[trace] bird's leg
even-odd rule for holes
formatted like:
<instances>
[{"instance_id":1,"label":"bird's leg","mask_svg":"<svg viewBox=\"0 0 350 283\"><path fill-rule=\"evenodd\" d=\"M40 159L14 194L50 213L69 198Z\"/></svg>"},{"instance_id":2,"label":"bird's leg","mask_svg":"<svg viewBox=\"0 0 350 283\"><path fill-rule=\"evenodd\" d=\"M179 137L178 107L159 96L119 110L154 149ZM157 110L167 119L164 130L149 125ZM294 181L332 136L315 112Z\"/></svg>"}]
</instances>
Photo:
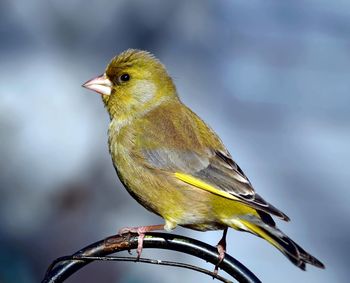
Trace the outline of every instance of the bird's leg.
<instances>
[{"instance_id":1,"label":"bird's leg","mask_svg":"<svg viewBox=\"0 0 350 283\"><path fill-rule=\"evenodd\" d=\"M137 259L139 259L141 255L143 247L143 242L145 235L145 233L157 230L164 230L164 225L150 225L150 226L130 227L126 227L119 230L119 235L129 233L136 233L139 235L138 240L137 255Z\"/></svg>"},{"instance_id":2,"label":"bird's leg","mask_svg":"<svg viewBox=\"0 0 350 283\"><path fill-rule=\"evenodd\" d=\"M225 228L223 232L223 236L222 237L216 246L219 254L219 260L215 267L214 272L216 275L218 272L218 268L220 264L223 260L225 256L226 248L226 237L228 228Z\"/></svg>"}]
</instances>

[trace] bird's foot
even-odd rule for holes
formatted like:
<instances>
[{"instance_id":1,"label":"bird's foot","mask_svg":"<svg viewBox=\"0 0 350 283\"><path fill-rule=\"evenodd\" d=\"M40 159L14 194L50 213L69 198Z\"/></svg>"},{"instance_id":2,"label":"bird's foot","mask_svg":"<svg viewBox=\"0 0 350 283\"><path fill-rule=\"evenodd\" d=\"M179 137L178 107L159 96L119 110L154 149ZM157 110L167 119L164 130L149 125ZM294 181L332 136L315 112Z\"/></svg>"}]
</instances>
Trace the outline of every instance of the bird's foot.
<instances>
[{"instance_id":1,"label":"bird's foot","mask_svg":"<svg viewBox=\"0 0 350 283\"><path fill-rule=\"evenodd\" d=\"M225 256L226 248L226 239L227 229L228 228L224 229L223 235L221 239L218 243L216 247L217 247L218 254L219 254L218 258L218 262L215 267L214 272L215 276L216 275L218 274L218 270L219 266L223 260Z\"/></svg>"},{"instance_id":2,"label":"bird's foot","mask_svg":"<svg viewBox=\"0 0 350 283\"><path fill-rule=\"evenodd\" d=\"M120 235L130 233L136 233L139 235L138 238L137 255L137 259L139 259L141 255L143 247L143 243L145 235L145 233L157 230L164 230L164 225L150 225L150 226L130 227L125 227L119 230L118 234Z\"/></svg>"}]
</instances>

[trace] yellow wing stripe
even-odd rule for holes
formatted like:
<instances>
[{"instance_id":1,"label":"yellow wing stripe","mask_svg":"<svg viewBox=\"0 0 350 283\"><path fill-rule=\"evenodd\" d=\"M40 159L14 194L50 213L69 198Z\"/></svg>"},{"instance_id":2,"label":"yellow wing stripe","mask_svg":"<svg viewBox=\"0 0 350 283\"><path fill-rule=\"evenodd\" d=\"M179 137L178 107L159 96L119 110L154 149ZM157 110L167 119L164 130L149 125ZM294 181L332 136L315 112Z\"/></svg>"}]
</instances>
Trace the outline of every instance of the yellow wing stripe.
<instances>
[{"instance_id":1,"label":"yellow wing stripe","mask_svg":"<svg viewBox=\"0 0 350 283\"><path fill-rule=\"evenodd\" d=\"M239 199L230 194L226 192L216 188L206 183L205 182L190 175L182 173L176 173L178 172L174 173L176 178L184 182L194 186L198 188L202 189L217 195L230 199L234 200L238 200Z\"/></svg>"},{"instance_id":2,"label":"yellow wing stripe","mask_svg":"<svg viewBox=\"0 0 350 283\"><path fill-rule=\"evenodd\" d=\"M239 221L244 225L252 232L261 237L280 250L284 250L283 249L272 237L268 235L268 233L258 226L247 221L240 219Z\"/></svg>"}]
</instances>

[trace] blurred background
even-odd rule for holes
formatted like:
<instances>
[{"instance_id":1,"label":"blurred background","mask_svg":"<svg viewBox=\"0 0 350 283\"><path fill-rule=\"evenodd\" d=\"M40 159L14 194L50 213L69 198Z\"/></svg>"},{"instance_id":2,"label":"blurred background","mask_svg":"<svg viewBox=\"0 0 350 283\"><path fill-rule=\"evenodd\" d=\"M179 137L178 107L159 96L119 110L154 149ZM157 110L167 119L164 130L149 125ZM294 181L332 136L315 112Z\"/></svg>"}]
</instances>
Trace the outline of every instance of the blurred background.
<instances>
[{"instance_id":1,"label":"blurred background","mask_svg":"<svg viewBox=\"0 0 350 283\"><path fill-rule=\"evenodd\" d=\"M179 1L147 0L94 1L72 0L25 1L1 0L0 8L0 283L39 282L52 259L72 253L84 246L115 233L121 227L162 223L160 218L148 212L131 198L117 179L107 148L107 130L109 118L98 95L80 87L83 82L102 73L111 58L127 48L141 48L152 52L166 65L176 84L182 100L215 129L260 194L291 217L291 223L279 223L280 227L299 244L326 264L326 271L310 267L307 272L300 271L272 246L256 237L230 230L228 236L228 252L248 267L264 282L348 282L349 275L350 229L349 221L350 211L349 173L350 151L350 2L340 1L265 1L183 0ZM192 272L172 268L130 263L94 263L74 275L68 282L213 282L211 278ZM210 269L214 267L176 253L145 250L143 256L198 263ZM216 245L222 232L197 232L180 228L174 231Z\"/></svg>"}]
</instances>

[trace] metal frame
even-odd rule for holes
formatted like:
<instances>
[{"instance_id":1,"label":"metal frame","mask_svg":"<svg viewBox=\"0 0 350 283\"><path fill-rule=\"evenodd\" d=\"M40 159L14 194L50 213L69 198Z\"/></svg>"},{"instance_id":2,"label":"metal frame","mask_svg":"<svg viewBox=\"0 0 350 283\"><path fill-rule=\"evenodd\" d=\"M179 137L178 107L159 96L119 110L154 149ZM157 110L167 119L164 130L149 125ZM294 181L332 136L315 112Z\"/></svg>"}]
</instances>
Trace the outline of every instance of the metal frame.
<instances>
[{"instance_id":1,"label":"metal frame","mask_svg":"<svg viewBox=\"0 0 350 283\"><path fill-rule=\"evenodd\" d=\"M56 259L49 267L42 283L58 283L62 282L77 271L93 261L98 260L135 261L137 258L123 257L112 257L108 255L122 251L129 250L137 248L138 234L125 234L112 236L92 244L78 251L71 256L67 256ZM218 261L218 254L216 248L200 241L190 238L178 235L163 233L147 233L144 239L143 245L144 249L150 248L171 250L180 252L195 256L213 264L216 265ZM260 283L261 281L248 269L238 261L228 254L226 254L224 260L220 263L219 267L230 275L239 282L252 283ZM164 261L141 258L139 261L154 264L177 266L190 269L207 274L223 282L231 282L223 277L207 270L189 264Z\"/></svg>"}]
</instances>

